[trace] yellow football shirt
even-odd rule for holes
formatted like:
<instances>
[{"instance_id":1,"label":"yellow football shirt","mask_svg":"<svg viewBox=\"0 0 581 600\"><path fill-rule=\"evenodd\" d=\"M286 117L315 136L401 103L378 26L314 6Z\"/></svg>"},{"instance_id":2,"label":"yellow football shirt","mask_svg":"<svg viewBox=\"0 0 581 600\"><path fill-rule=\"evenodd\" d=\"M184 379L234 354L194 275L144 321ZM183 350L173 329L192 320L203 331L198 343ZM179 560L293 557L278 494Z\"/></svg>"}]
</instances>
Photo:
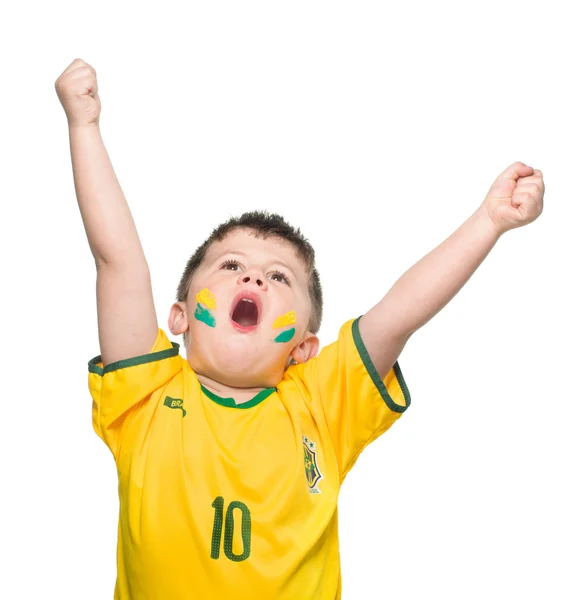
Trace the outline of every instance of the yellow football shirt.
<instances>
[{"instance_id":1,"label":"yellow football shirt","mask_svg":"<svg viewBox=\"0 0 581 600\"><path fill-rule=\"evenodd\" d=\"M118 530L116 600L191 600L220 599L335 600L341 596L337 508L339 486L364 447L394 424L411 402L398 362L382 382L362 342L357 319L344 324L336 341L322 349L319 355L304 364L290 366L278 386L259 393L254 399L237 406L231 398L220 398L202 386L187 361L179 355L179 344L170 341L161 328L150 354L115 362L103 369L100 355L89 361L89 387L93 400L93 427L114 455L118 473L120 508Z\"/></svg>"}]
</instances>

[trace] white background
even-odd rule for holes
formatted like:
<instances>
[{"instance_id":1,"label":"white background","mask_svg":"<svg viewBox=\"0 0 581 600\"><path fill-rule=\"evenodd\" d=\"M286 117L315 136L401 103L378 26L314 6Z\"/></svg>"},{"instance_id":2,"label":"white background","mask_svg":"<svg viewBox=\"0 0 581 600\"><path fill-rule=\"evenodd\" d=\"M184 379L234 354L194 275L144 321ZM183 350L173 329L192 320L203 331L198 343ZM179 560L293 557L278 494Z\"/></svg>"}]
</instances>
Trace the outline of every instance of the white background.
<instances>
[{"instance_id":1,"label":"white background","mask_svg":"<svg viewBox=\"0 0 581 600\"><path fill-rule=\"evenodd\" d=\"M581 546L579 337L580 169L579 24L560 2L245 2L120 3L36 2L5 10L0 27L2 73L1 120L1 217L3 376L0 447L2 481L0 598L112 599L114 586L118 506L116 471L111 454L92 429L87 362L99 353L94 266L74 193L66 119L53 87L58 76L78 56L96 68L102 105L101 132L135 219L150 268L159 323L167 332L167 317L186 260L212 228L230 215L259 207L279 212L302 229L315 246L326 299L321 341L330 343L343 322L366 311L384 295L403 272L445 239L476 210L496 176L517 159L542 170L546 181L545 210L534 224L505 234L474 276L446 308L412 338L398 359L412 396L412 406L392 429L366 449L344 483L339 506L344 599L579 599Z\"/></svg>"}]
</instances>

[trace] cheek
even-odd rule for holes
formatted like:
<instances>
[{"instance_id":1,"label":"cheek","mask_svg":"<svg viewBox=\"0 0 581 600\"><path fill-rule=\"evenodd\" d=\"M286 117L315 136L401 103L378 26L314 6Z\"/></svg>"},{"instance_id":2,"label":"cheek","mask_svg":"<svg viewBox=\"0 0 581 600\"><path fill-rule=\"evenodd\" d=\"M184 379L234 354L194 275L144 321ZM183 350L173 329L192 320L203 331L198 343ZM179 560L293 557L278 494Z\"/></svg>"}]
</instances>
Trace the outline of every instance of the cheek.
<instances>
[{"instance_id":1,"label":"cheek","mask_svg":"<svg viewBox=\"0 0 581 600\"><path fill-rule=\"evenodd\" d=\"M291 329L287 329L281 332L273 341L276 343L284 343L289 342L294 338L296 331L294 327L289 328Z\"/></svg>"},{"instance_id":2,"label":"cheek","mask_svg":"<svg viewBox=\"0 0 581 600\"><path fill-rule=\"evenodd\" d=\"M272 340L276 343L285 343L291 341L295 335L296 331L294 326L297 321L297 315L295 311L290 311L276 318L271 328L275 331L276 337Z\"/></svg>"},{"instance_id":3,"label":"cheek","mask_svg":"<svg viewBox=\"0 0 581 600\"><path fill-rule=\"evenodd\" d=\"M279 329L286 326L296 324L297 316L295 311L290 311L276 318L272 326L273 329Z\"/></svg>"},{"instance_id":4,"label":"cheek","mask_svg":"<svg viewBox=\"0 0 581 600\"><path fill-rule=\"evenodd\" d=\"M195 297L196 303L196 307L193 315L195 319L211 327L216 327L215 311L217 306L216 298L208 288L204 288L198 292Z\"/></svg>"},{"instance_id":5,"label":"cheek","mask_svg":"<svg viewBox=\"0 0 581 600\"><path fill-rule=\"evenodd\" d=\"M198 303L196 309L194 313L194 318L199 321L211 327L216 327L216 321L215 317L212 313L212 311L199 304Z\"/></svg>"},{"instance_id":6,"label":"cheek","mask_svg":"<svg viewBox=\"0 0 581 600\"><path fill-rule=\"evenodd\" d=\"M200 304L205 305L207 308L212 310L216 308L216 298L212 292L207 288L203 288L196 294L195 298L197 303Z\"/></svg>"}]
</instances>

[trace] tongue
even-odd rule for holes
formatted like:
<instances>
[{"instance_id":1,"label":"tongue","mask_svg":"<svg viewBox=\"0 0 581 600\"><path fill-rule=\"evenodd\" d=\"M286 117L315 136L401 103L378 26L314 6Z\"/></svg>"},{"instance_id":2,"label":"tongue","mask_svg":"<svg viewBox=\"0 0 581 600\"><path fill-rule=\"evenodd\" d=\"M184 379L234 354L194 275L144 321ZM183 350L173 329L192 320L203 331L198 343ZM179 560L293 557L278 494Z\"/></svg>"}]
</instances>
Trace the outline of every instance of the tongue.
<instances>
[{"instance_id":1,"label":"tongue","mask_svg":"<svg viewBox=\"0 0 581 600\"><path fill-rule=\"evenodd\" d=\"M232 315L232 320L245 327L252 326L257 324L258 313L257 308L255 303L249 300L242 299L238 303Z\"/></svg>"}]
</instances>

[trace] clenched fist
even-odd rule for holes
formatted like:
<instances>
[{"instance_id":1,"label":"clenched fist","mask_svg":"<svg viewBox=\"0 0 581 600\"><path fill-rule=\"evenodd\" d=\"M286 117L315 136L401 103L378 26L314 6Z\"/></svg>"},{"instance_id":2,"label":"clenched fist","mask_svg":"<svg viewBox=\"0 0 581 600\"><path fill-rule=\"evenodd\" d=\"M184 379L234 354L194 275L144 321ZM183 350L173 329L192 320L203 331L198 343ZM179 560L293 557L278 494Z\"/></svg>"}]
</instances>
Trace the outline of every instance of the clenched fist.
<instances>
[{"instance_id":1,"label":"clenched fist","mask_svg":"<svg viewBox=\"0 0 581 600\"><path fill-rule=\"evenodd\" d=\"M545 189L542 172L520 162L515 162L496 178L479 210L488 214L499 234L531 223L540 215L543 209L543 199Z\"/></svg>"},{"instance_id":2,"label":"clenched fist","mask_svg":"<svg viewBox=\"0 0 581 600\"><path fill-rule=\"evenodd\" d=\"M98 93L98 87L95 69L81 59L77 58L68 66L55 82L55 88L59 99L65 111L69 123L69 127L86 125L94 123L98 124L101 110L101 105Z\"/></svg>"}]
</instances>

